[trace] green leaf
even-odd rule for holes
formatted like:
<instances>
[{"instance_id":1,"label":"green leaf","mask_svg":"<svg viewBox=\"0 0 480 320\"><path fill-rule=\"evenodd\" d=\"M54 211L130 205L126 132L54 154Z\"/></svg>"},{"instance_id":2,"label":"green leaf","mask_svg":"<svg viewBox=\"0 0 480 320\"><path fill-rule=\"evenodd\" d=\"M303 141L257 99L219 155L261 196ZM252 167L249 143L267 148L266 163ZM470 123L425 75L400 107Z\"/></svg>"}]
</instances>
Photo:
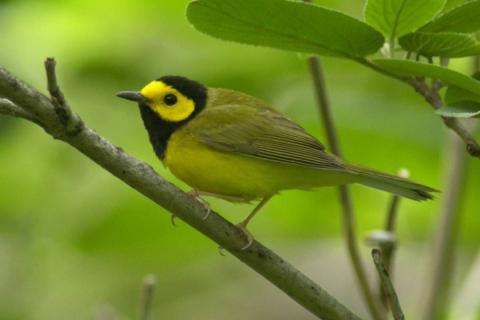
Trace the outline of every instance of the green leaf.
<instances>
[{"instance_id":1,"label":"green leaf","mask_svg":"<svg viewBox=\"0 0 480 320\"><path fill-rule=\"evenodd\" d=\"M443 9L443 12L445 12L451 9L452 8L462 4L467 0L447 0L445 5Z\"/></svg>"},{"instance_id":2,"label":"green leaf","mask_svg":"<svg viewBox=\"0 0 480 320\"><path fill-rule=\"evenodd\" d=\"M293 51L343 57L362 57L374 53L380 49L384 41L382 35L369 25L342 13L311 4L306 3L281 0L198 0L190 3L187 8L187 18L199 31L224 40L234 41L247 44L264 46Z\"/></svg>"},{"instance_id":3,"label":"green leaf","mask_svg":"<svg viewBox=\"0 0 480 320\"><path fill-rule=\"evenodd\" d=\"M480 81L461 73L442 67L435 65L407 60L391 59L374 59L373 62L381 68L399 75L408 76L421 76L441 80L447 84L455 86L466 90L477 95L480 95Z\"/></svg>"},{"instance_id":4,"label":"green leaf","mask_svg":"<svg viewBox=\"0 0 480 320\"><path fill-rule=\"evenodd\" d=\"M476 102L468 101L464 101L462 102L458 102L454 104L445 106L440 108L435 111L438 114L442 116L448 117L465 118L480 117L480 103Z\"/></svg>"},{"instance_id":5,"label":"green leaf","mask_svg":"<svg viewBox=\"0 0 480 320\"><path fill-rule=\"evenodd\" d=\"M388 37L393 38L399 37L409 32L414 31L435 16L442 9L445 4L445 0L368 0L365 9L365 18L367 22Z\"/></svg>"},{"instance_id":6,"label":"green leaf","mask_svg":"<svg viewBox=\"0 0 480 320\"><path fill-rule=\"evenodd\" d=\"M434 56L449 57L460 57L471 56L480 54L480 43L478 43L473 35L449 32L436 33L416 32L407 34L400 38L399 41L400 46L406 50L419 53L424 56L430 57Z\"/></svg>"},{"instance_id":7,"label":"green leaf","mask_svg":"<svg viewBox=\"0 0 480 320\"><path fill-rule=\"evenodd\" d=\"M431 32L437 32L448 31L466 33L472 33L480 29L480 0L476 0L474 1L470 1L455 7L443 13L421 28L420 31Z\"/></svg>"},{"instance_id":8,"label":"green leaf","mask_svg":"<svg viewBox=\"0 0 480 320\"><path fill-rule=\"evenodd\" d=\"M449 86L446 91L444 97L445 103L448 105L456 104L456 103L469 101L480 104L480 96L463 89L459 88L455 86Z\"/></svg>"}]
</instances>

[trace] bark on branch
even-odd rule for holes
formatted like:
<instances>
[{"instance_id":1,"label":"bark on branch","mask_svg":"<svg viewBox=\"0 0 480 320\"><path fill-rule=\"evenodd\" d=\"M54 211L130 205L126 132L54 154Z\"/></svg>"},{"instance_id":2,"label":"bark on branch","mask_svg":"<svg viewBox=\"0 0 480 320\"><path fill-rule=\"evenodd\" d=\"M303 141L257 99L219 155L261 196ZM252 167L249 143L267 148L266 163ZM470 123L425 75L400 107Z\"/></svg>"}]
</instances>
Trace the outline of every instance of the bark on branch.
<instances>
[{"instance_id":1,"label":"bark on branch","mask_svg":"<svg viewBox=\"0 0 480 320\"><path fill-rule=\"evenodd\" d=\"M405 320L405 318L402 310L396 293L388 272L384 263L381 251L377 249L373 249L371 253L376 268L380 278L381 283L386 293L390 306L391 311L392 309L392 314L395 320Z\"/></svg>"},{"instance_id":2,"label":"bark on branch","mask_svg":"<svg viewBox=\"0 0 480 320\"><path fill-rule=\"evenodd\" d=\"M22 118L29 121L34 123L40 126L42 126L42 124L32 115L28 112L16 105L8 99L0 98L0 114L2 114L20 118Z\"/></svg>"},{"instance_id":3,"label":"bark on branch","mask_svg":"<svg viewBox=\"0 0 480 320\"><path fill-rule=\"evenodd\" d=\"M449 117L443 117L442 115L442 119L445 125L453 131L462 139L466 146L467 152L472 156L476 157L480 159L480 146L473 136L458 119ZM432 88L429 88L424 79L409 79L407 82L419 93L423 96L428 103L435 109L439 109L444 105L438 91L439 88L436 86L432 86Z\"/></svg>"},{"instance_id":4,"label":"bark on branch","mask_svg":"<svg viewBox=\"0 0 480 320\"><path fill-rule=\"evenodd\" d=\"M15 77L0 67L0 97L7 99L40 121L50 135L69 144L137 191L141 193L172 213L217 243L264 277L308 310L320 318L336 320L341 319L360 319L322 288L272 251L256 241L246 250L241 250L247 240L243 232L212 210L207 220L202 219L206 214L206 209L190 196L158 175L148 164L132 157L100 136L95 131L83 124L79 116L70 109L64 99L56 82L53 58L46 61L46 67L52 100Z\"/></svg>"}]
</instances>

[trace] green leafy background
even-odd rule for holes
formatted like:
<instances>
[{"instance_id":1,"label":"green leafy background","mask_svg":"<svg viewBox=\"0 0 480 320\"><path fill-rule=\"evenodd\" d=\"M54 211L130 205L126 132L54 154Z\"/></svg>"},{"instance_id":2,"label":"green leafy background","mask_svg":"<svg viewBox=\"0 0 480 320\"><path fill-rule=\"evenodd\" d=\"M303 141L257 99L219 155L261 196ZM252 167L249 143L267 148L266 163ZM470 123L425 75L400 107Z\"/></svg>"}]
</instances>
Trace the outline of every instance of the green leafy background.
<instances>
[{"instance_id":1,"label":"green leafy background","mask_svg":"<svg viewBox=\"0 0 480 320\"><path fill-rule=\"evenodd\" d=\"M157 319L314 319L311 315L230 256L219 256L216 245L180 221L172 228L169 215L69 147L53 140L31 124L0 116L0 319L105 319L114 314L118 319L136 319L141 281L145 274L154 273L159 281L153 308ZM113 96L119 90L140 88L150 80L166 74L181 74L213 86L232 88L263 98L301 124L321 140L325 141L318 119L304 55L219 41L195 31L185 18L186 1L95 1L91 0L43 1L24 0L20 1L0 1L0 63L12 72L36 87L46 88L42 62L47 55L58 59L59 78L70 103L91 127L128 152L152 164L162 175L188 190L186 186L174 178L155 158L136 110ZM326 77L345 156L351 161L392 173L405 166L412 172L412 179L442 189L441 169L446 156L442 150L447 130L419 96L406 86L345 60L324 58ZM304 271L359 314L366 314L359 297L341 238L340 212L334 188L328 188L312 192L290 191L276 197L250 225L255 236ZM442 199L441 193L435 201L425 203L403 202L397 224L401 244L395 272L399 294L408 316L418 307L421 285L431 251L431 237L436 225L437 210ZM470 164L466 191L462 197L462 216L458 255L461 262L459 270L461 276L478 248L480 224L478 198L480 166L474 159ZM383 226L389 195L359 186L352 186L360 237ZM251 208L247 205L232 205L219 200L210 200L212 206L232 221L240 221ZM344 0L326 0L318 3L361 19L363 3ZM453 67L466 73L469 63L460 60ZM362 252L370 268L368 250L362 243Z\"/></svg>"}]
</instances>

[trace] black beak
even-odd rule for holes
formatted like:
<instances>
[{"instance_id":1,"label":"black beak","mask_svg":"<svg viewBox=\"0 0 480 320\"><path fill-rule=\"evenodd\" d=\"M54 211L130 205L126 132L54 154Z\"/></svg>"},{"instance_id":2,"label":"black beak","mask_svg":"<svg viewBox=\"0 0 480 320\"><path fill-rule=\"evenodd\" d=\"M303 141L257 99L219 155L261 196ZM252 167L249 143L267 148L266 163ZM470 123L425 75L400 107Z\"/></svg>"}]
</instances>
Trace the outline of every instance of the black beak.
<instances>
[{"instance_id":1,"label":"black beak","mask_svg":"<svg viewBox=\"0 0 480 320\"><path fill-rule=\"evenodd\" d=\"M139 92L135 91L122 91L120 92L119 92L115 95L117 96L124 99L138 102L140 103L144 103L148 102L148 99L141 95Z\"/></svg>"}]
</instances>

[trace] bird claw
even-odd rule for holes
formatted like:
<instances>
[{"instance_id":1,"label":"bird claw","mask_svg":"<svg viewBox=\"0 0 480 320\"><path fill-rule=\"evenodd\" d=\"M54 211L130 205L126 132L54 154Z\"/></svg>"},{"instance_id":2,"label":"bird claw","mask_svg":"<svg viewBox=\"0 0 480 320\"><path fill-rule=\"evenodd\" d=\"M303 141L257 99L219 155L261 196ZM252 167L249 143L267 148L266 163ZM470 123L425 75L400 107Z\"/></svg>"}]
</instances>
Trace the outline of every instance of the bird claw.
<instances>
[{"instance_id":1,"label":"bird claw","mask_svg":"<svg viewBox=\"0 0 480 320\"><path fill-rule=\"evenodd\" d=\"M175 227L177 226L175 220L177 218L175 214L171 214L171 224Z\"/></svg>"},{"instance_id":2,"label":"bird claw","mask_svg":"<svg viewBox=\"0 0 480 320\"><path fill-rule=\"evenodd\" d=\"M208 204L206 208L207 212L203 218L202 216L202 221L203 221L207 220L210 215L211 211L210 206L209 208Z\"/></svg>"},{"instance_id":3,"label":"bird claw","mask_svg":"<svg viewBox=\"0 0 480 320\"><path fill-rule=\"evenodd\" d=\"M242 251L246 250L247 249L253 244L254 238L251 233L247 230L244 223L242 222L236 225L242 232L243 232L247 239L247 244L240 249Z\"/></svg>"},{"instance_id":4,"label":"bird claw","mask_svg":"<svg viewBox=\"0 0 480 320\"><path fill-rule=\"evenodd\" d=\"M207 212L201 219L204 221L210 216L211 211L209 203L200 197L201 194L199 190L195 189L193 189L189 192L188 192L191 196L195 198L204 208Z\"/></svg>"},{"instance_id":5,"label":"bird claw","mask_svg":"<svg viewBox=\"0 0 480 320\"><path fill-rule=\"evenodd\" d=\"M222 246L218 246L218 252L220 256L225 256L224 250L225 250Z\"/></svg>"},{"instance_id":6,"label":"bird claw","mask_svg":"<svg viewBox=\"0 0 480 320\"><path fill-rule=\"evenodd\" d=\"M250 232L246 229L245 224L244 222L239 222L241 223L236 224L236 228L237 226L243 233L246 237L247 239L247 244L241 248L240 247L240 251L242 251L246 250L253 244L254 240L254 238ZM222 246L218 246L218 252L220 256L225 256L224 251L225 250Z\"/></svg>"}]
</instances>

